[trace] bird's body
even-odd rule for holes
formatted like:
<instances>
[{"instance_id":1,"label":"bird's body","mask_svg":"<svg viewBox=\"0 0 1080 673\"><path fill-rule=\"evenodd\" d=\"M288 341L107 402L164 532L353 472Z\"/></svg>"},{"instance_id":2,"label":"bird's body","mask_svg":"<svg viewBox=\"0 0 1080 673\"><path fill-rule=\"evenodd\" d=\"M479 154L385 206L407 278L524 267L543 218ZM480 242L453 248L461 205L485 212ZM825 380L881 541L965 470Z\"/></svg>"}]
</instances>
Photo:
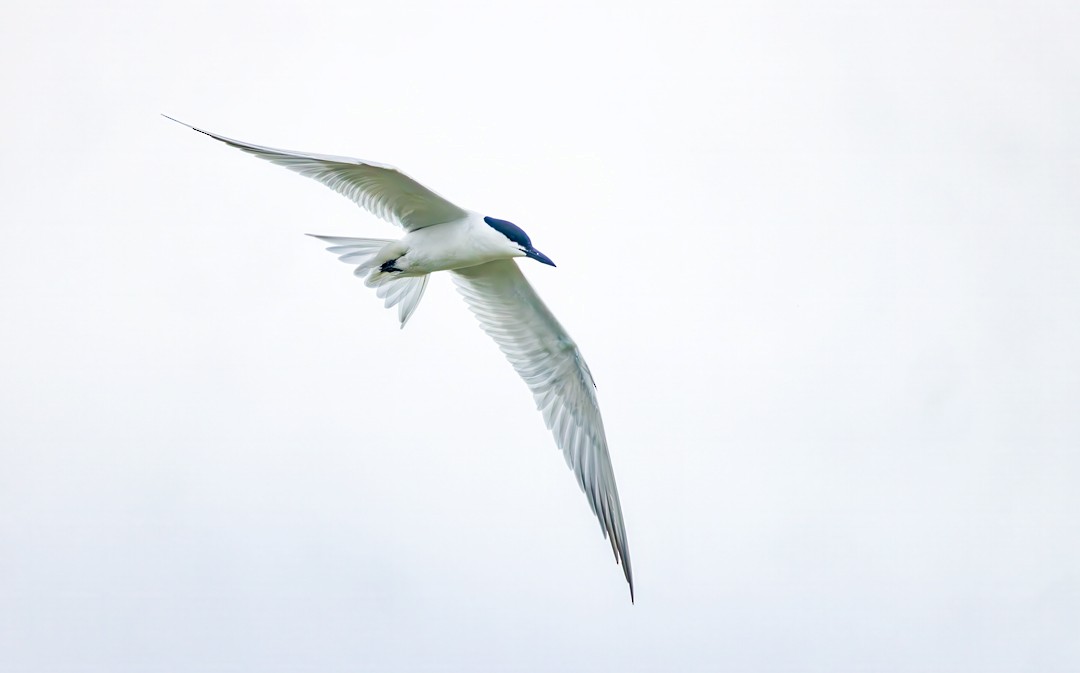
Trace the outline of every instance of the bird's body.
<instances>
[{"instance_id":1,"label":"bird's body","mask_svg":"<svg viewBox=\"0 0 1080 673\"><path fill-rule=\"evenodd\" d=\"M435 272L466 268L509 257L505 237L484 222L482 215L469 211L466 217L418 229L410 232L390 246L379 257L379 263L398 257L394 265L400 270L400 277L419 276Z\"/></svg>"},{"instance_id":2,"label":"bird's body","mask_svg":"<svg viewBox=\"0 0 1080 673\"><path fill-rule=\"evenodd\" d=\"M402 328L419 305L430 274L447 270L482 327L494 340L529 387L547 424L610 542L617 562L621 563L633 599L634 589L624 523L592 376L578 348L522 274L514 258L527 257L554 267L554 263L533 247L530 237L513 223L460 208L390 166L351 158L287 151L245 143L190 127L215 139L322 182L378 216L402 227L407 233L398 240L319 236L341 260L356 267L355 272L390 307L397 306Z\"/></svg>"}]
</instances>

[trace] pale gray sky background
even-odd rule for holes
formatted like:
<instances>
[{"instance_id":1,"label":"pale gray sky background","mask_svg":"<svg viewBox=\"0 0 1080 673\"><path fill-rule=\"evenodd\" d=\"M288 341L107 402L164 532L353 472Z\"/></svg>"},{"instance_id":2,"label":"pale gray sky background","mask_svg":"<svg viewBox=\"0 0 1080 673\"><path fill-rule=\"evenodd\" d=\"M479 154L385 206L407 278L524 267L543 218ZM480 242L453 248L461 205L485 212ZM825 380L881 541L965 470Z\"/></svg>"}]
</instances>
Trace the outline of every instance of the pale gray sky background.
<instances>
[{"instance_id":1,"label":"pale gray sky background","mask_svg":"<svg viewBox=\"0 0 1080 673\"><path fill-rule=\"evenodd\" d=\"M0 9L0 185L0 672L384 671L1080 672L1080 7L1074 2L421 3L13 2ZM625 512L639 596L635 607L596 524L522 384L444 278L436 278L407 329L306 232L391 238L398 232L317 184L218 144L158 116L161 112L249 142L392 162L457 203L520 224L560 267L525 264L529 277L581 346L596 376Z\"/></svg>"}]
</instances>

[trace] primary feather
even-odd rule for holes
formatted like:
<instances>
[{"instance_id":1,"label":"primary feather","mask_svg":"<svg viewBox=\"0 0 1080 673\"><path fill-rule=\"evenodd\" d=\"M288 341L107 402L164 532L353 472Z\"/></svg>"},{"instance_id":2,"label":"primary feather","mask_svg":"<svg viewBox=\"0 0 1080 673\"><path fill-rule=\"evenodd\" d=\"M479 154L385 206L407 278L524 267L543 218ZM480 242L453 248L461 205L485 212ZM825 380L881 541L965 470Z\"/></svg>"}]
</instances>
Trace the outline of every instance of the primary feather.
<instances>
[{"instance_id":1,"label":"primary feather","mask_svg":"<svg viewBox=\"0 0 1080 673\"><path fill-rule=\"evenodd\" d=\"M184 124L194 130L234 147L323 183L377 216L410 231L464 217L465 211L391 166L375 162L352 158L284 150L261 146L233 139Z\"/></svg>"},{"instance_id":2,"label":"primary feather","mask_svg":"<svg viewBox=\"0 0 1080 673\"><path fill-rule=\"evenodd\" d=\"M452 271L455 283L485 332L491 336L529 388L568 465L574 472L626 577L633 598L633 581L623 517L592 376L576 345L533 289L514 260L507 259Z\"/></svg>"}]
</instances>

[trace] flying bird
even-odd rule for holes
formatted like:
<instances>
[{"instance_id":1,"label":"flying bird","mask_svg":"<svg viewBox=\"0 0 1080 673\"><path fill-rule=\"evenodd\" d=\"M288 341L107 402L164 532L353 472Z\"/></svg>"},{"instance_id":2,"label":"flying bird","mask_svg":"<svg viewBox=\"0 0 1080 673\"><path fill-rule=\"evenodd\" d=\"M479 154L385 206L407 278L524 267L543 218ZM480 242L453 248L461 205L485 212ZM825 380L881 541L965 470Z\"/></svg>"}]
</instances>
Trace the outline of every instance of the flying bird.
<instances>
[{"instance_id":1,"label":"flying bird","mask_svg":"<svg viewBox=\"0 0 1080 673\"><path fill-rule=\"evenodd\" d=\"M618 493L592 375L577 346L521 273L515 258L526 258L554 267L552 260L535 248L530 237L515 224L457 206L391 166L359 159L291 151L250 144L209 132L163 116L224 143L323 183L373 214L407 232L398 240L317 235L340 260L356 267L353 273L374 290L388 308L395 307L402 328L418 307L431 273L447 270L483 330L493 338L532 393L545 422L584 493L624 573L633 602L634 590L628 546Z\"/></svg>"}]
</instances>

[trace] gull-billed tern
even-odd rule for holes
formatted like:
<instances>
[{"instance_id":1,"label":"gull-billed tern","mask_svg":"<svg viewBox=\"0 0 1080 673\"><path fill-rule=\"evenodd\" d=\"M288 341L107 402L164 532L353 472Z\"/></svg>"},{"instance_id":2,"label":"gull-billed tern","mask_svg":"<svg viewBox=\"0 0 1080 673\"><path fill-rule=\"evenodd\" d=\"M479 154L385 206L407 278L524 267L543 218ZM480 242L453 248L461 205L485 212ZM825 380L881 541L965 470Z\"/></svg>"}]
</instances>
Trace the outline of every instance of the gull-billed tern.
<instances>
[{"instance_id":1,"label":"gull-billed tern","mask_svg":"<svg viewBox=\"0 0 1080 673\"><path fill-rule=\"evenodd\" d=\"M396 306L402 328L417 308L431 273L448 271L484 331L493 338L530 390L569 467L573 470L627 580L633 602L634 589L626 534L612 465L590 370L576 345L524 277L513 258L526 257L551 266L556 264L534 247L528 235L516 224L460 208L391 166L358 159L282 150L246 143L202 130L167 117L217 140L321 182L377 216L403 228L407 235L397 240L327 236L315 236L331 245L328 250L356 268L354 272L390 307Z\"/></svg>"}]
</instances>

